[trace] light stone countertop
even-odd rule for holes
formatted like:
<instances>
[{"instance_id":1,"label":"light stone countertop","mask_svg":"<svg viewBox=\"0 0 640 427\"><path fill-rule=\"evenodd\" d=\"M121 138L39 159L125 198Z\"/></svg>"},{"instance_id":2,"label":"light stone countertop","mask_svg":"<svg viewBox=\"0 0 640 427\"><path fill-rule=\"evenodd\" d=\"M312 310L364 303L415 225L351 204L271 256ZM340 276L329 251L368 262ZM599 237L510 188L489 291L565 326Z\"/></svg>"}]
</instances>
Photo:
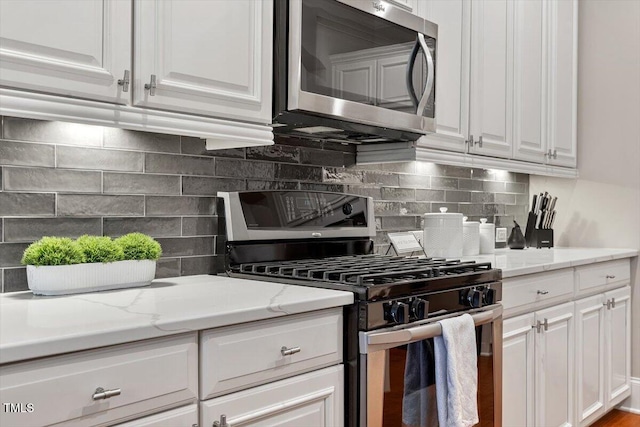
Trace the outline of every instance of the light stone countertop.
<instances>
[{"instance_id":1,"label":"light stone countertop","mask_svg":"<svg viewBox=\"0 0 640 427\"><path fill-rule=\"evenodd\" d=\"M200 275L156 280L148 287L52 297L35 296L29 291L0 295L0 364L181 333L219 327L351 304L354 296L348 292L208 275Z\"/></svg>"},{"instance_id":2,"label":"light stone countertop","mask_svg":"<svg viewBox=\"0 0 640 427\"><path fill-rule=\"evenodd\" d=\"M522 250L500 249L496 250L495 254L470 257L463 257L463 260L473 260L477 262L491 262L493 267L502 269L503 278L507 278L588 264L638 256L638 251L633 249L579 248L545 248L539 249L527 248Z\"/></svg>"}]
</instances>

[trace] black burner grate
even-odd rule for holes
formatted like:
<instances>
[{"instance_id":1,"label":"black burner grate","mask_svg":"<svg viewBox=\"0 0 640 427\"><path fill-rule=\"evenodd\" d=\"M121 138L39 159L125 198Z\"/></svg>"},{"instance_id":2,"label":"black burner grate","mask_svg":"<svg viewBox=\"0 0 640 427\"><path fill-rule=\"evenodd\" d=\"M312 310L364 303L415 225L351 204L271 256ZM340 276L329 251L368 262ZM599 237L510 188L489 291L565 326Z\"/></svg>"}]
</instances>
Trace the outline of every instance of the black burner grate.
<instances>
[{"instance_id":1,"label":"black burner grate","mask_svg":"<svg viewBox=\"0 0 640 427\"><path fill-rule=\"evenodd\" d=\"M468 273L491 270L491 263L464 262L457 260L448 260L432 258L423 259L378 255L358 255L316 259L307 259L291 261L241 264L231 268L235 272L258 275L307 280L321 281L366 287L380 285L386 285L411 281L461 275Z\"/></svg>"}]
</instances>

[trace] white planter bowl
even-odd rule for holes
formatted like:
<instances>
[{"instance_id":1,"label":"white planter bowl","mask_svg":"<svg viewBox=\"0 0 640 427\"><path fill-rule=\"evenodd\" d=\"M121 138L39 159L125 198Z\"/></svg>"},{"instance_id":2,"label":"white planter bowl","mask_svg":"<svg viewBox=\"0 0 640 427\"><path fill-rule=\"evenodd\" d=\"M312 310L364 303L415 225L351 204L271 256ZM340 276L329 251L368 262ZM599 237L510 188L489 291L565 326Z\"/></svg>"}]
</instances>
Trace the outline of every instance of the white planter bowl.
<instances>
[{"instance_id":1,"label":"white planter bowl","mask_svg":"<svg viewBox=\"0 0 640 427\"><path fill-rule=\"evenodd\" d=\"M28 286L35 295L60 295L145 286L149 285L155 276L156 261L148 260L130 260L108 263L94 263L54 266L27 266L27 274Z\"/></svg>"}]
</instances>

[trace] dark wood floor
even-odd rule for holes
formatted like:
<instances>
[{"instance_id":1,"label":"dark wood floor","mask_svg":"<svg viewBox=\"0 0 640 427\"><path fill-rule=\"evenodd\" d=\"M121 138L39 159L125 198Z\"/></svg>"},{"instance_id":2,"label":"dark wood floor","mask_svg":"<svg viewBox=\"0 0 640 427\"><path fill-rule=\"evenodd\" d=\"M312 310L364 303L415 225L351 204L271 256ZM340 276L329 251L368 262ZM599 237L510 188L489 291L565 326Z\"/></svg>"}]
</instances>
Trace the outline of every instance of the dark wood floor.
<instances>
[{"instance_id":1,"label":"dark wood floor","mask_svg":"<svg viewBox=\"0 0 640 427\"><path fill-rule=\"evenodd\" d=\"M617 410L613 410L602 418L590 426L593 427L636 427L640 426L640 415L637 415Z\"/></svg>"},{"instance_id":2,"label":"dark wood floor","mask_svg":"<svg viewBox=\"0 0 640 427\"><path fill-rule=\"evenodd\" d=\"M402 427L401 419L402 415L402 391L406 353L404 348L390 350L390 373L391 391L385 394L384 416L383 427ZM493 391L492 372L492 357L480 357L479 361L478 408L481 422L473 427L493 427L493 416L492 395ZM640 416L617 410L613 410L595 423L590 427L640 427Z\"/></svg>"}]
</instances>

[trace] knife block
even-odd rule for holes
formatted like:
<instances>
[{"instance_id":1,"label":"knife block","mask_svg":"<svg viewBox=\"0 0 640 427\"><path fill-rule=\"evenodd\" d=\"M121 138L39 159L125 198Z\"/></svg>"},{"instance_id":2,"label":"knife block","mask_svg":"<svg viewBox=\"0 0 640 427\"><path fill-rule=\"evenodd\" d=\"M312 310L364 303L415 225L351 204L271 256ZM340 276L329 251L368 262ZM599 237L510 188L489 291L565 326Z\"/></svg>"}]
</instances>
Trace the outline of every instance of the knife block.
<instances>
[{"instance_id":1,"label":"knife block","mask_svg":"<svg viewBox=\"0 0 640 427\"><path fill-rule=\"evenodd\" d=\"M533 229L531 235L531 239L527 241L529 247L544 248L550 248L554 247L554 234L553 229Z\"/></svg>"}]
</instances>

